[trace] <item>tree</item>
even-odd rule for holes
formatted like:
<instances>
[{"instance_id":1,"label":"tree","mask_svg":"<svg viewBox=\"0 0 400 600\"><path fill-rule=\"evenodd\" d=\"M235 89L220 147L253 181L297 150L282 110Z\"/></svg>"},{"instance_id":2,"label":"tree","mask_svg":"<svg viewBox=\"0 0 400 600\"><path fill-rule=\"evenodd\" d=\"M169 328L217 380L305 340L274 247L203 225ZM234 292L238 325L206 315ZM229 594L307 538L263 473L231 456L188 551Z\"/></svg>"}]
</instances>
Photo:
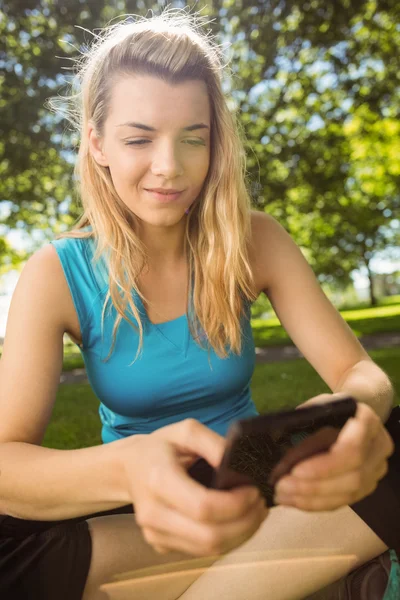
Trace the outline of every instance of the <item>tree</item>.
<instances>
[{"instance_id":1,"label":"tree","mask_svg":"<svg viewBox=\"0 0 400 600\"><path fill-rule=\"evenodd\" d=\"M369 268L371 284L371 302L375 303L370 265L374 253L398 241L398 221L393 220L399 207L398 135L395 124L399 115L398 49L400 45L400 6L394 1L363 0L356 2L315 0L311 2L283 2L275 1L216 3L220 7L225 7L224 26L233 41L232 53L234 77L230 91L238 106L248 143L249 182L253 184L255 203L277 217L301 246L321 281L334 281L344 287L351 281L351 272L363 263ZM237 76L240 90L234 90Z\"/></svg>"},{"instance_id":2,"label":"tree","mask_svg":"<svg viewBox=\"0 0 400 600\"><path fill-rule=\"evenodd\" d=\"M271 0L245 1L218 0L196 4L191 8L214 20L207 26L223 41L233 42L230 50L232 77L224 83L228 100L237 109L246 139L248 162L248 183L255 205L273 214L289 231L302 248L321 281L332 281L344 286L351 280L351 272L364 264L369 268L373 254L398 239L398 224L394 218L399 205L398 141L395 125L399 112L398 48L400 44L400 9L395 0L321 0L297 1ZM84 50L88 34L73 26L78 25L90 30L104 26L117 15L134 13L144 15L153 6L155 14L162 11L163 4L116 1L107 4L99 0L65 3L57 0L4 1L0 21L0 34L6 45L0 51L3 73L0 83L5 110L0 115L0 163L0 198L12 202L12 212L7 218L8 226L41 227L49 238L61 229L71 225L80 215L79 199L71 197L74 138L61 122L44 110L45 99L63 90L62 63L56 56L68 58ZM175 1L174 6L184 7L187 3ZM371 282L371 302L374 297Z\"/></svg>"},{"instance_id":3,"label":"tree","mask_svg":"<svg viewBox=\"0 0 400 600\"><path fill-rule=\"evenodd\" d=\"M0 223L5 234L11 229L22 229L28 233L41 229L44 237L50 239L57 233L73 225L82 211L79 199L72 194L74 157L77 140L64 119L54 115L44 106L47 98L63 93L72 76L71 60L84 51L91 40L90 32L124 18L129 14L146 15L151 9L156 15L163 10L163 2L143 0L138 1L124 0L3 0L0 7L0 201L3 209L0 215ZM8 270L11 249L4 244L0 248L0 273ZM32 239L31 253L44 242ZM26 258L26 254L13 252L14 259ZM200 11L204 2L200 1L195 9ZM184 7L186 2L174 3Z\"/></svg>"}]
</instances>

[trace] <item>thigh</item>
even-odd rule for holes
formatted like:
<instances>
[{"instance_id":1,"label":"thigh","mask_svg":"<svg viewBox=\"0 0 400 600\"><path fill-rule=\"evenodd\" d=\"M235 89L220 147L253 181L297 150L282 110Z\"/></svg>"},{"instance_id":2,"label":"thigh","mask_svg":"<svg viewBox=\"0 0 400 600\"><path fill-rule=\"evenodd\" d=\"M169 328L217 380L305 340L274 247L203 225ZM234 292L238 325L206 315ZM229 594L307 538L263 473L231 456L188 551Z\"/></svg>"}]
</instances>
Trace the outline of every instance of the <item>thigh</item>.
<instances>
[{"instance_id":1,"label":"thigh","mask_svg":"<svg viewBox=\"0 0 400 600\"><path fill-rule=\"evenodd\" d=\"M271 509L270 514L252 538L220 559L209 569L192 583L188 589L180 596L180 600L200 600L211 595L219 600L299 600L345 576L355 568L387 550L385 543L347 506L328 512L307 512L290 507L278 506ZM325 556L331 553L335 556ZM287 559L293 559L288 564Z\"/></svg>"},{"instance_id":2,"label":"thigh","mask_svg":"<svg viewBox=\"0 0 400 600\"><path fill-rule=\"evenodd\" d=\"M84 595L82 600L108 598L97 591L100 585L112 582L114 575L136 570L179 562L187 562L197 557L178 551L171 551L164 555L157 553L145 539L141 529L136 520L135 514L129 515L119 515L96 517L87 520L92 543L92 550L91 561ZM171 590L165 583L162 577L153 590L145 589L145 596L147 600L165 600L171 597ZM189 585L182 580L182 585L178 585L174 598L178 598Z\"/></svg>"},{"instance_id":3,"label":"thigh","mask_svg":"<svg viewBox=\"0 0 400 600\"><path fill-rule=\"evenodd\" d=\"M130 588L126 585L126 597L121 587L118 592L118 599L129 598L152 600L202 600L206 597L214 597L220 600L274 600L302 598L346 575L353 569L385 551L388 546L348 507L324 513L307 512L289 507L274 507L258 531L242 545L222 557L209 557L202 561L204 568L196 571L188 572L186 563L196 557L175 551L161 556L146 542L133 515L94 518L88 521L92 539L92 561L84 600L99 600L108 596L97 596L93 593L104 583L112 583L114 575L124 573L128 580L128 571L182 561L182 572L171 575L166 584L165 576L136 580ZM302 562L266 564L274 557L297 559L303 554ZM315 555L333 553L336 557L321 558L316 564ZM111 589L106 586L103 591L111 594ZM307 561L307 554L314 557ZM169 573L168 568L163 573Z\"/></svg>"}]
</instances>

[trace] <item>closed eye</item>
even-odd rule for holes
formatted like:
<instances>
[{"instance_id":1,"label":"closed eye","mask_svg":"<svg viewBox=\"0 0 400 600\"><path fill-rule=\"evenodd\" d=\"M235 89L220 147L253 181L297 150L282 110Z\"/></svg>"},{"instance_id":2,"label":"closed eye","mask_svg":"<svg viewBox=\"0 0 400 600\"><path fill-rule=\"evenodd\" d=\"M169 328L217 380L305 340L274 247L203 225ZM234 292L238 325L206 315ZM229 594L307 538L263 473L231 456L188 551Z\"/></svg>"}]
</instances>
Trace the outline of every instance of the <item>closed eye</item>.
<instances>
[{"instance_id":1,"label":"closed eye","mask_svg":"<svg viewBox=\"0 0 400 600\"><path fill-rule=\"evenodd\" d=\"M130 141L126 142L126 145L142 145L148 142L150 142L150 140L142 139L140 140ZM187 143L194 145L203 145L204 147L205 143L203 141L197 140L186 140Z\"/></svg>"}]
</instances>

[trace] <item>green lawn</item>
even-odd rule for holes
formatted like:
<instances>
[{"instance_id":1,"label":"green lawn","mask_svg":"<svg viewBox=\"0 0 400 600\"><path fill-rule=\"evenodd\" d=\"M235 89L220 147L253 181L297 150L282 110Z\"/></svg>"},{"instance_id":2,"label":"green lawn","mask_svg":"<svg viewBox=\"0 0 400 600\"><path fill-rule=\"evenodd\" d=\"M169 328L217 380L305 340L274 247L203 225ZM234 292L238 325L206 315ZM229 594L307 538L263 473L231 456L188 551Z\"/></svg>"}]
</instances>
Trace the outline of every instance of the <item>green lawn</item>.
<instances>
[{"instance_id":1,"label":"green lawn","mask_svg":"<svg viewBox=\"0 0 400 600\"><path fill-rule=\"evenodd\" d=\"M98 410L99 403L89 384L64 384L59 386L57 397L51 421L47 430L43 445L54 448L67 449L86 447L101 444ZM311 366L305 359L298 359L289 361L258 364L255 369L251 386L253 399L260 413L270 410L275 410L284 405L296 406L310 397L330 390ZM372 359L390 376L398 395L400 390L400 348L395 348L377 350L369 352ZM398 398L396 404L400 403Z\"/></svg>"},{"instance_id":2,"label":"green lawn","mask_svg":"<svg viewBox=\"0 0 400 600\"><path fill-rule=\"evenodd\" d=\"M368 334L381 333L396 331L400 331L400 303L396 303L370 308L364 308L340 311L340 313L357 337ZM257 319L252 319L252 325L255 342L258 347L291 343L289 336L280 324L279 320L275 317L267 320Z\"/></svg>"}]
</instances>

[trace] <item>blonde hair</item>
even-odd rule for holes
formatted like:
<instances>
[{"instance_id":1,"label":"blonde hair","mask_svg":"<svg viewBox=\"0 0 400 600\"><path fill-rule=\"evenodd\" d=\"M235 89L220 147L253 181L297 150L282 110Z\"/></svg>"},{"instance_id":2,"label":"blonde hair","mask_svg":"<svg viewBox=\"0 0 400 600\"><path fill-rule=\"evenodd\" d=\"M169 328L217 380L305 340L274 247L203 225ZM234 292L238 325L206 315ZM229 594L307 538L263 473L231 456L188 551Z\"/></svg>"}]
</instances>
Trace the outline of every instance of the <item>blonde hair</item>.
<instances>
[{"instance_id":1,"label":"blonde hair","mask_svg":"<svg viewBox=\"0 0 400 600\"><path fill-rule=\"evenodd\" d=\"M143 327L139 313L131 298L133 288L143 301L148 302L138 288L137 280L143 268L148 265L144 246L136 233L137 223L135 216L120 199L113 185L109 169L98 164L90 154L88 140L88 122L92 122L98 136L102 136L109 108L112 89L117 77L131 74L156 76L171 84L201 79L207 86L211 110L211 148L210 165L202 190L188 212L184 241L189 270L187 315L191 334L201 348L201 333L205 333L210 344L220 358L227 358L226 346L239 355L242 349L241 316L244 312L243 301L257 299L246 245L250 240L251 199L246 184L246 156L243 142L245 138L236 116L230 112L221 84L222 65L218 46L199 30L195 17L177 9L167 9L160 15L131 22L132 15L123 21L103 29L86 53L77 60L78 66L72 86L79 83L80 91L63 98L68 104L67 119L79 127L80 145L75 170L76 190L82 201L83 214L71 231L62 233L55 238L93 238L97 241L94 262L108 254L109 287L102 312L102 328L105 308L110 298L118 314L113 326L113 340L107 361L114 348L117 329L123 317L140 333L135 362L143 346ZM125 313L128 302L137 322L138 328ZM57 110L58 97L47 100L47 106ZM93 231L81 231L89 225Z\"/></svg>"}]
</instances>

